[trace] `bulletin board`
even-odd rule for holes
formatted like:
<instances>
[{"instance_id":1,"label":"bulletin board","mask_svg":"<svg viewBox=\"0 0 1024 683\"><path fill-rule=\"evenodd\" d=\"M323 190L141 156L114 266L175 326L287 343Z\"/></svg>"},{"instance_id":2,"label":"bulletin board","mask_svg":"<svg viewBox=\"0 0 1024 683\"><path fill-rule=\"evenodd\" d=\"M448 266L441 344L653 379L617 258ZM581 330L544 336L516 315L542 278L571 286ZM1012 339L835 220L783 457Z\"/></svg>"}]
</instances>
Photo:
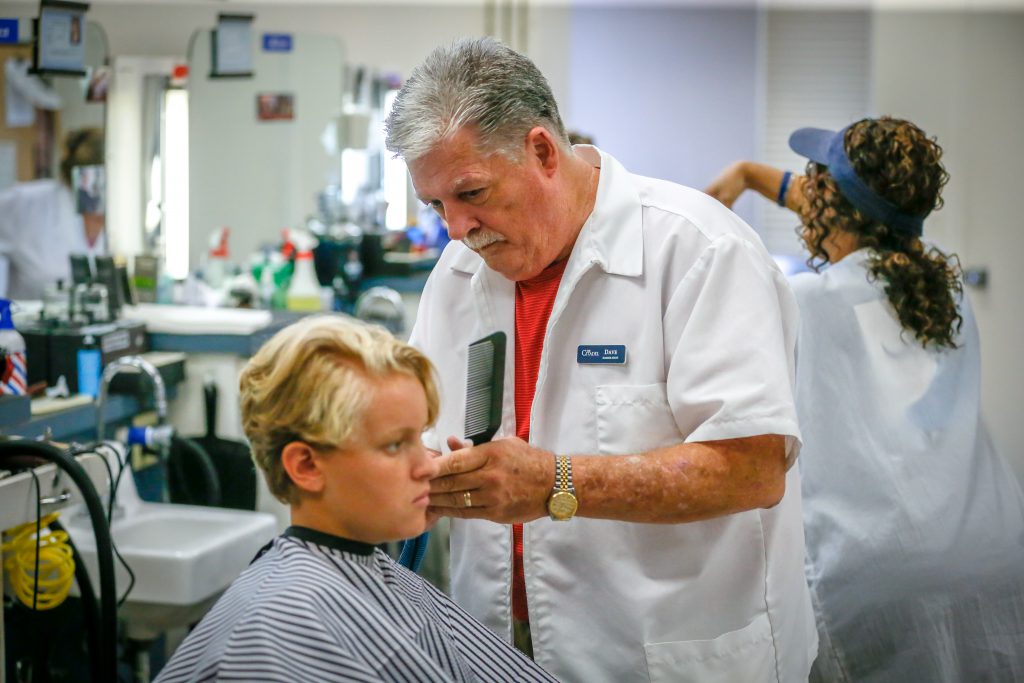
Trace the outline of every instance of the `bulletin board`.
<instances>
[{"instance_id":1,"label":"bulletin board","mask_svg":"<svg viewBox=\"0 0 1024 683\"><path fill-rule=\"evenodd\" d=\"M8 59L23 59L32 61L32 45L27 44L0 45L0 189L10 184L12 169L15 181L21 182L43 177L54 177L57 172L55 165L56 135L59 128L58 112L35 109L30 125L8 126L8 113L6 73L6 64Z\"/></svg>"}]
</instances>

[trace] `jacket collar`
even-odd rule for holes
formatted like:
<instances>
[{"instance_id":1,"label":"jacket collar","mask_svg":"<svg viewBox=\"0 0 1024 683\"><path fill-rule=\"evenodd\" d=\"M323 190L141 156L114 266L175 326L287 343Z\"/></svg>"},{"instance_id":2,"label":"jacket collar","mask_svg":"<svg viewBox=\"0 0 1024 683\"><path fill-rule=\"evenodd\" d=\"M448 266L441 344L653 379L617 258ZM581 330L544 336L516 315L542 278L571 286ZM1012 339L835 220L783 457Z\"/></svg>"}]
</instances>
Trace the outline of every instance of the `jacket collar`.
<instances>
[{"instance_id":1,"label":"jacket collar","mask_svg":"<svg viewBox=\"0 0 1024 683\"><path fill-rule=\"evenodd\" d=\"M566 274L580 264L596 264L611 275L640 276L643 271L642 209L639 194L628 171L614 158L595 147L587 145L577 145L573 148L576 154L601 170L594 209L582 228L572 253ZM458 250L449 266L453 271L474 274L486 264L480 256L462 244L452 245Z\"/></svg>"}]
</instances>

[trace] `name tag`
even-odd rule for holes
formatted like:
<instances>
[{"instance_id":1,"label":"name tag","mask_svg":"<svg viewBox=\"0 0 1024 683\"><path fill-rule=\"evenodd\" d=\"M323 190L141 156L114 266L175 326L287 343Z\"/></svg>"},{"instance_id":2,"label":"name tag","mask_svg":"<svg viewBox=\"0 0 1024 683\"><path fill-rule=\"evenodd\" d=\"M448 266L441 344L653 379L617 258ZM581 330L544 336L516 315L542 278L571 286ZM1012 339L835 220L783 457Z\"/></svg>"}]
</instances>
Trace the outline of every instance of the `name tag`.
<instances>
[{"instance_id":1,"label":"name tag","mask_svg":"<svg viewBox=\"0 0 1024 683\"><path fill-rule=\"evenodd\" d=\"M577 349L577 360L578 364L626 364L626 349L625 345L580 345Z\"/></svg>"}]
</instances>

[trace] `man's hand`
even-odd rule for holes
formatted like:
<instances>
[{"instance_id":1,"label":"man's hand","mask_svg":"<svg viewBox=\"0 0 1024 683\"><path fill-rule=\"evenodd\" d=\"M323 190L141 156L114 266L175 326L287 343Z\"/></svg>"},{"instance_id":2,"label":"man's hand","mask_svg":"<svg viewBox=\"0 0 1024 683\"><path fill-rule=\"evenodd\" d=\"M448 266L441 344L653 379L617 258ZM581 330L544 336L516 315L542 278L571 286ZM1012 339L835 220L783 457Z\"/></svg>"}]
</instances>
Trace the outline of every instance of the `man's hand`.
<instances>
[{"instance_id":1,"label":"man's hand","mask_svg":"<svg viewBox=\"0 0 1024 683\"><path fill-rule=\"evenodd\" d=\"M452 452L439 458L440 472L431 483L431 515L481 519L502 523L520 523L546 516L546 501L550 494L554 481L554 456L551 452L538 449L515 437L501 439L475 447L454 437L449 437L449 447L453 448Z\"/></svg>"}]
</instances>

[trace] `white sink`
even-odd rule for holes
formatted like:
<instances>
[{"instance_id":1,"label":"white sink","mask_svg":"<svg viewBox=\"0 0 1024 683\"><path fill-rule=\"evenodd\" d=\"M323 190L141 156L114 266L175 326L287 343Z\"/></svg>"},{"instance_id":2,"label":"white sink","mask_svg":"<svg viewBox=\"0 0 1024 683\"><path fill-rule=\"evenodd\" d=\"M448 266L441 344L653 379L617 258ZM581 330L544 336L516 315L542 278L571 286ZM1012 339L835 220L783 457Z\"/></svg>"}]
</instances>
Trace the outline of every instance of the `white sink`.
<instances>
[{"instance_id":1,"label":"white sink","mask_svg":"<svg viewBox=\"0 0 1024 683\"><path fill-rule=\"evenodd\" d=\"M130 474L125 473L117 497L125 512L116 514L110 529L115 545L134 573L135 582L120 615L128 621L130 638L149 639L170 627L187 625L197 621L236 577L246 568L260 548L276 535L276 517L267 513L174 504L148 503L140 501ZM81 512L73 516L62 516L62 520L87 566L95 591L100 591L95 539L87 514ZM114 558L117 595L121 597L131 581L121 562Z\"/></svg>"}]
</instances>

